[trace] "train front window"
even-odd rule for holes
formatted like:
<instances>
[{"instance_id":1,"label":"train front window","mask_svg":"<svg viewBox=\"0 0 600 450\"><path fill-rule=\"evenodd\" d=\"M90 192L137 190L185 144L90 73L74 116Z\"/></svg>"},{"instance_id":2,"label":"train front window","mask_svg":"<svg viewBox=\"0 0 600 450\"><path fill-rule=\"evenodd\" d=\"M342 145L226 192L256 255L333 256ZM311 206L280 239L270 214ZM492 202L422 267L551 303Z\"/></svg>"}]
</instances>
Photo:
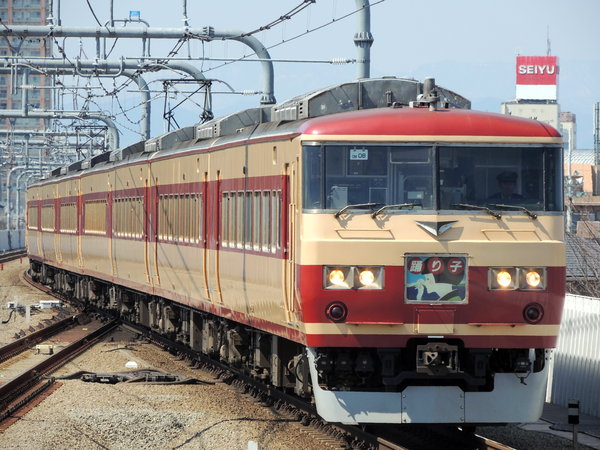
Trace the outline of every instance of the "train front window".
<instances>
[{"instance_id":1,"label":"train front window","mask_svg":"<svg viewBox=\"0 0 600 450\"><path fill-rule=\"evenodd\" d=\"M303 207L306 211L333 210L337 211L349 205L358 205L369 203L384 205L414 205L409 208L391 209L387 212L408 212L416 210L465 210L466 205L504 209L514 207L537 211L562 211L561 166L561 149L557 147L499 145L495 146L435 145L428 144L382 145L356 143L350 144L304 145L303 150L303 168L304 178Z\"/></svg>"},{"instance_id":2,"label":"train front window","mask_svg":"<svg viewBox=\"0 0 600 450\"><path fill-rule=\"evenodd\" d=\"M385 205L407 203L413 203L417 209L432 209L434 198L434 179L432 146L381 146L357 144L349 145L304 146L304 209L319 209L338 210L348 205L371 203Z\"/></svg>"},{"instance_id":3,"label":"train front window","mask_svg":"<svg viewBox=\"0 0 600 450\"><path fill-rule=\"evenodd\" d=\"M439 168L439 209L445 210L464 209L464 204L506 209L511 207L524 208L534 211L562 211L560 163L561 155L560 147L512 146L487 146L483 147L447 146L439 146L438 150Z\"/></svg>"}]
</instances>

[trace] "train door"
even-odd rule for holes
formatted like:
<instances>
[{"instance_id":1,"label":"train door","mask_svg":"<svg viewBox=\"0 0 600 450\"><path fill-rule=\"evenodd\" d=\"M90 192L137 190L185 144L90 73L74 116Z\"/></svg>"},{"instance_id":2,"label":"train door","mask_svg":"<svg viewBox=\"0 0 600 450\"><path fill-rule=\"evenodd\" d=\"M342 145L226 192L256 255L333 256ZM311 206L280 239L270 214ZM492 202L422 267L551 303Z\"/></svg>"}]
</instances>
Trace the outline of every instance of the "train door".
<instances>
[{"instance_id":1,"label":"train door","mask_svg":"<svg viewBox=\"0 0 600 450\"><path fill-rule=\"evenodd\" d=\"M209 260L209 220L208 222L209 213L208 206L209 208L208 185L208 172L205 172L203 177L202 190L202 197L203 201L201 202L202 218L202 222L201 226L202 234L201 238L202 244L202 267L205 290L205 295L208 300L212 300L209 282L208 266Z\"/></svg>"},{"instance_id":2,"label":"train door","mask_svg":"<svg viewBox=\"0 0 600 450\"><path fill-rule=\"evenodd\" d=\"M284 248L283 268L284 274L284 307L287 323L291 322L295 320L294 305L295 301L296 271L295 265L296 257L296 245L295 245L297 225L297 216L296 211L298 203L298 189L297 174L298 166L297 160L285 165L283 197L286 214L283 214L283 226L287 228L285 233L283 242Z\"/></svg>"},{"instance_id":3,"label":"train door","mask_svg":"<svg viewBox=\"0 0 600 450\"><path fill-rule=\"evenodd\" d=\"M35 212L37 219L36 235L37 253L40 257L45 258L42 239L41 222L41 209L42 197L41 193L37 199L36 198L35 205Z\"/></svg>"},{"instance_id":4,"label":"train door","mask_svg":"<svg viewBox=\"0 0 600 450\"><path fill-rule=\"evenodd\" d=\"M214 252L214 266L215 288L217 292L217 297L219 302L223 302L221 287L220 272L220 264L221 230L221 175L220 171L216 171L215 191L213 196L215 212L213 212L214 224L214 235L215 239Z\"/></svg>"},{"instance_id":5,"label":"train door","mask_svg":"<svg viewBox=\"0 0 600 450\"><path fill-rule=\"evenodd\" d=\"M107 228L109 239L108 238L109 246L109 250L111 266L111 272L114 277L118 275L117 253L115 248L118 244L118 240L115 237L114 231L117 225L114 222L115 215L114 211L116 202L114 194L114 186L109 176L108 185L107 212L108 210Z\"/></svg>"},{"instance_id":6,"label":"train door","mask_svg":"<svg viewBox=\"0 0 600 450\"><path fill-rule=\"evenodd\" d=\"M152 173L148 167L148 173L145 178L143 194L144 226L143 230L144 240L144 253L145 269L148 283L154 286L160 283L159 278L157 256L157 217L158 199L156 186L152 186Z\"/></svg>"},{"instance_id":7,"label":"train door","mask_svg":"<svg viewBox=\"0 0 600 450\"><path fill-rule=\"evenodd\" d=\"M54 241L56 261L59 263L62 263L62 251L61 244L62 246L61 237L60 226L61 218L61 207L59 191L58 186L56 188L54 202Z\"/></svg>"},{"instance_id":8,"label":"train door","mask_svg":"<svg viewBox=\"0 0 600 450\"><path fill-rule=\"evenodd\" d=\"M79 177L76 184L77 187L76 192L77 223L77 258L80 269L84 267L84 262L82 252L82 238L84 222L83 221L83 204L81 188L81 178Z\"/></svg>"}]
</instances>

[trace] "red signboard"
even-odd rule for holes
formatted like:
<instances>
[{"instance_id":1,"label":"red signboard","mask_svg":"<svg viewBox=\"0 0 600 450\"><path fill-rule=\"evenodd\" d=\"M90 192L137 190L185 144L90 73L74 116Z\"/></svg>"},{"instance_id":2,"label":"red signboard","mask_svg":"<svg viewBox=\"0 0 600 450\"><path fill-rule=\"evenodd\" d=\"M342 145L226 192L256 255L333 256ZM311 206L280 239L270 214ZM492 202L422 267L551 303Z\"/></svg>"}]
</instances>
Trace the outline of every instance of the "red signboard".
<instances>
[{"instance_id":1,"label":"red signboard","mask_svg":"<svg viewBox=\"0 0 600 450\"><path fill-rule=\"evenodd\" d=\"M518 56L516 63L516 85L557 85L558 65L556 56Z\"/></svg>"}]
</instances>

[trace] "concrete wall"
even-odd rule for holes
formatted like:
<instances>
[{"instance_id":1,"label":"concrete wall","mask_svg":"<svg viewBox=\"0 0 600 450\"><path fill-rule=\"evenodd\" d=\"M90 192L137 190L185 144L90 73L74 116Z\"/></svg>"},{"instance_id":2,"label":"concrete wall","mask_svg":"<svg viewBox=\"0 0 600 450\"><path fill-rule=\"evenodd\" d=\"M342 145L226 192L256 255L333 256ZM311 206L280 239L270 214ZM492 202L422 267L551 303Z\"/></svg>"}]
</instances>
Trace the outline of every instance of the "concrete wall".
<instances>
[{"instance_id":1,"label":"concrete wall","mask_svg":"<svg viewBox=\"0 0 600 450\"><path fill-rule=\"evenodd\" d=\"M20 249L25 247L25 229L19 229L17 230L0 230L0 252L12 250Z\"/></svg>"}]
</instances>

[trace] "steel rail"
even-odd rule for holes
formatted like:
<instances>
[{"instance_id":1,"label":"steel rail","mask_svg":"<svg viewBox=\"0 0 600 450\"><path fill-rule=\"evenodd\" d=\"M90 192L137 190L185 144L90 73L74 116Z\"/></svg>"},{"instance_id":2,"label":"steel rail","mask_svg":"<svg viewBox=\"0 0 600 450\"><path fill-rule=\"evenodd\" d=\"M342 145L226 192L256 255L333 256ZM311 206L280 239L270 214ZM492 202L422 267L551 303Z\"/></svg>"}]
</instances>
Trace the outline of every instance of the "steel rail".
<instances>
[{"instance_id":1,"label":"steel rail","mask_svg":"<svg viewBox=\"0 0 600 450\"><path fill-rule=\"evenodd\" d=\"M43 390L39 388L14 404L11 404L21 395L41 381L45 375L59 367L88 348L104 335L112 330L119 324L119 320L113 320L72 343L34 367L26 371L12 380L0 386L0 422L4 420ZM48 387L55 381L51 378L46 384Z\"/></svg>"},{"instance_id":2,"label":"steel rail","mask_svg":"<svg viewBox=\"0 0 600 450\"><path fill-rule=\"evenodd\" d=\"M12 342L1 347L0 348L0 362L2 362L47 339L74 324L77 320L77 316L72 316L61 320Z\"/></svg>"}]
</instances>

